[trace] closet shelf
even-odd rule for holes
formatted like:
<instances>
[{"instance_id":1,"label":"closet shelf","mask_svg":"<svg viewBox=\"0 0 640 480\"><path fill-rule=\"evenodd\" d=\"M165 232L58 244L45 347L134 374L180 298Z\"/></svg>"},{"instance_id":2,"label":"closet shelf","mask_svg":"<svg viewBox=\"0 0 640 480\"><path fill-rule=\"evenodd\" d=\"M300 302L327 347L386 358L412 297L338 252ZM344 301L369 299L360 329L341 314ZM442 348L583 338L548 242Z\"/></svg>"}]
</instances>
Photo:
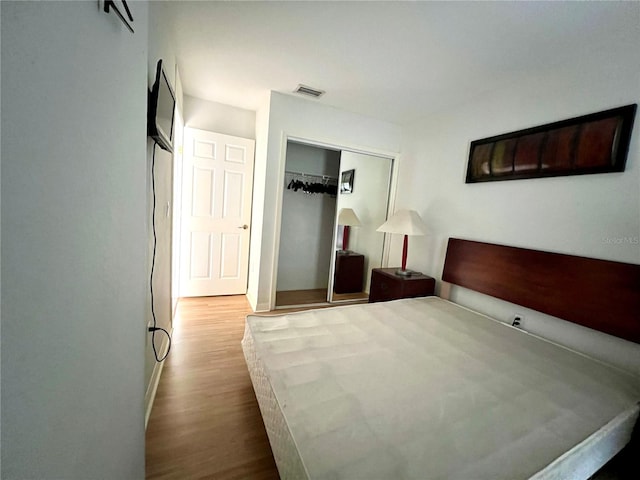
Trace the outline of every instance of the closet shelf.
<instances>
[{"instance_id":1,"label":"closet shelf","mask_svg":"<svg viewBox=\"0 0 640 480\"><path fill-rule=\"evenodd\" d=\"M326 175L308 174L310 173L290 171L288 169L285 173L285 178L289 178L296 177L301 180L319 181L325 184L330 184L337 185L337 177Z\"/></svg>"}]
</instances>

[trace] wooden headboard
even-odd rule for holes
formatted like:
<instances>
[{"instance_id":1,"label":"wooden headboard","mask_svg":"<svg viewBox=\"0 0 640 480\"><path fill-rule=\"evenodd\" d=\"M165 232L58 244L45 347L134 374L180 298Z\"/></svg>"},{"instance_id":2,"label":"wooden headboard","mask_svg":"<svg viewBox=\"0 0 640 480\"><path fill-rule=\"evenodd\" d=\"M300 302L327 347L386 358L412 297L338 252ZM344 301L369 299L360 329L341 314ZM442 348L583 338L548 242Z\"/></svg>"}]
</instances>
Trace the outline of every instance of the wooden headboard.
<instances>
[{"instance_id":1,"label":"wooden headboard","mask_svg":"<svg viewBox=\"0 0 640 480\"><path fill-rule=\"evenodd\" d=\"M449 238L442 280L467 288L635 342L640 344L640 265L630 264L472 241Z\"/></svg>"}]
</instances>

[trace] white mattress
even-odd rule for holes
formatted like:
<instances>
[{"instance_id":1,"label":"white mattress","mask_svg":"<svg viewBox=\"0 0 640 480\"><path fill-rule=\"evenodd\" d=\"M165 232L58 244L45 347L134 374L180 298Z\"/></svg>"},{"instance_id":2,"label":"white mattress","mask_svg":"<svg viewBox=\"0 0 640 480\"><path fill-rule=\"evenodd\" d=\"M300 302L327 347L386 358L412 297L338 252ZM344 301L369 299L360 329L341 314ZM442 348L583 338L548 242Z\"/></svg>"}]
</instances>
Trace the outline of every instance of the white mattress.
<instances>
[{"instance_id":1,"label":"white mattress","mask_svg":"<svg viewBox=\"0 0 640 480\"><path fill-rule=\"evenodd\" d=\"M279 472L282 479L413 479L518 479L587 478L627 443L639 413L640 379L636 377L436 297L428 297L303 312L274 317L247 316L243 348Z\"/></svg>"}]
</instances>

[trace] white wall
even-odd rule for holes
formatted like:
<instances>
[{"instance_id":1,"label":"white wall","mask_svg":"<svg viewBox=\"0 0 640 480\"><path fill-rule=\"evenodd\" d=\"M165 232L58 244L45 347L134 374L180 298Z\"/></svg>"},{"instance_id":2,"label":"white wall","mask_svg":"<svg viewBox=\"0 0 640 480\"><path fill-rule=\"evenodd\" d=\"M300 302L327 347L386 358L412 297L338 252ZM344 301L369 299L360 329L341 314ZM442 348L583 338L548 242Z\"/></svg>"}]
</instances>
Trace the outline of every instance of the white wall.
<instances>
[{"instance_id":1,"label":"white wall","mask_svg":"<svg viewBox=\"0 0 640 480\"><path fill-rule=\"evenodd\" d=\"M2 2L2 279L2 478L144 478L144 332L146 276L146 228L145 165L147 81L147 3L132 3L136 34L129 33L116 17L100 11L95 2Z\"/></svg>"},{"instance_id":2,"label":"white wall","mask_svg":"<svg viewBox=\"0 0 640 480\"><path fill-rule=\"evenodd\" d=\"M386 153L392 155L400 150L401 129L396 125L333 108L308 100L271 91L271 97L257 113L256 162L254 184L254 195L252 225L252 237L248 297L255 310L267 310L273 305L278 243L280 220L279 215L282 198L286 140L287 135L299 139L313 140L330 145L350 147L374 153Z\"/></svg>"},{"instance_id":3,"label":"white wall","mask_svg":"<svg viewBox=\"0 0 640 480\"><path fill-rule=\"evenodd\" d=\"M180 237L182 198L182 180L184 141L184 130L183 109L184 96L179 68L176 67L175 89L176 99L176 108L174 122L174 135L173 176L172 199L173 197L172 215L171 274L171 310L173 315L175 315L179 298L180 264Z\"/></svg>"},{"instance_id":4,"label":"white wall","mask_svg":"<svg viewBox=\"0 0 640 480\"><path fill-rule=\"evenodd\" d=\"M640 73L639 34L637 29L612 48L585 44L584 56L564 65L535 69L522 82L486 95L415 124L406 129L403 142L403 162L400 169L397 207L416 208L430 229L429 236L410 238L409 261L411 268L420 269L437 278L441 277L447 238L456 237L640 264L640 137L637 117L625 173L618 173L472 184L464 183L470 141L640 101ZM453 288L453 300L507 321L517 312L527 315L522 327L530 331L640 373L640 346L459 288ZM391 249L399 259L401 247L396 241Z\"/></svg>"},{"instance_id":5,"label":"white wall","mask_svg":"<svg viewBox=\"0 0 640 480\"><path fill-rule=\"evenodd\" d=\"M255 139L256 116L256 112L205 100L189 96L184 96L185 105L184 109L185 119L185 125L190 127L243 138Z\"/></svg>"},{"instance_id":6,"label":"white wall","mask_svg":"<svg viewBox=\"0 0 640 480\"><path fill-rule=\"evenodd\" d=\"M307 194L300 190L296 191L285 189L283 193L282 216L277 280L276 289L280 291L327 288L329 280L330 266L332 254L334 225L336 216L336 197L325 194ZM286 155L286 170L314 175L326 175L337 178L340 162L340 153L316 147L289 142Z\"/></svg>"}]
</instances>

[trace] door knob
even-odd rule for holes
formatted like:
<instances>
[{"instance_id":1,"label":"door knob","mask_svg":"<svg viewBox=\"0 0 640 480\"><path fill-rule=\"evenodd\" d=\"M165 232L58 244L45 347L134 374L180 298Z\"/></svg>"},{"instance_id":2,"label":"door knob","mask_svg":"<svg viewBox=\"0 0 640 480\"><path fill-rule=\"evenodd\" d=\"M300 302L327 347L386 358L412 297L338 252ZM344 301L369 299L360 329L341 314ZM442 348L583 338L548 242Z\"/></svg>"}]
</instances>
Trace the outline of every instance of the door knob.
<instances>
[{"instance_id":1,"label":"door knob","mask_svg":"<svg viewBox=\"0 0 640 480\"><path fill-rule=\"evenodd\" d=\"M248 225L245 224L239 227L237 228L241 229L245 229L244 230L248 229Z\"/></svg>"}]
</instances>

